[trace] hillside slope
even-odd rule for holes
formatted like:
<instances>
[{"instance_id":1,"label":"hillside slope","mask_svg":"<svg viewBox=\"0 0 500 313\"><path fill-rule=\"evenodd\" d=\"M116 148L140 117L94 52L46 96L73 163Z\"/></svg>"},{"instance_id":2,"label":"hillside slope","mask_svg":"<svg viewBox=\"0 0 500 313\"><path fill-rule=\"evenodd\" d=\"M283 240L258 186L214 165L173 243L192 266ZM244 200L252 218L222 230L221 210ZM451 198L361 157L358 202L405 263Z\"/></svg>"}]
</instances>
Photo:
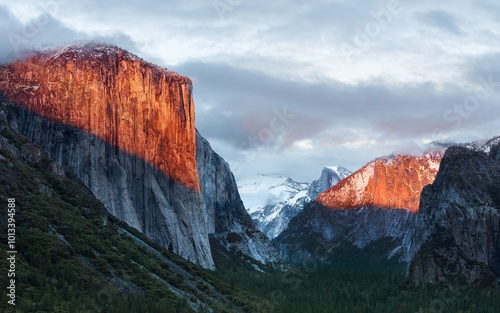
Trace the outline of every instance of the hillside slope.
<instances>
[{"instance_id":1,"label":"hillside slope","mask_svg":"<svg viewBox=\"0 0 500 313\"><path fill-rule=\"evenodd\" d=\"M71 169L61 166L49 158L39 146L34 145L25 137L19 135L7 125L4 112L0 110L0 200L3 204L0 217L0 253L6 256L7 238L7 198L14 198L16 205L15 221L16 227L16 312L224 312L268 312L269 303L222 283L197 266L188 262L150 240L146 236L109 214L104 207L78 179ZM4 312L14 312L12 307L7 305L6 293L2 292L0 310ZM2 275L0 281L2 286L7 286L7 275ZM7 268L7 258L2 258L0 262L1 268Z\"/></svg>"}]
</instances>

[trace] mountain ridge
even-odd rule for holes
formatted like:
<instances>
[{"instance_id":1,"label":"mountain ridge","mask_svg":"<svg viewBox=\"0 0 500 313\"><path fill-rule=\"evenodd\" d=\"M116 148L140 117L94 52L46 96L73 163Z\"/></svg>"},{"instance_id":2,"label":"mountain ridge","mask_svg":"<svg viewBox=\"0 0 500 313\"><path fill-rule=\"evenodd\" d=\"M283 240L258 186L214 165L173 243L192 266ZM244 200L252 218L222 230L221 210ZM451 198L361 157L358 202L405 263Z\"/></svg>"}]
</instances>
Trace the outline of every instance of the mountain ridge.
<instances>
[{"instance_id":1,"label":"mountain ridge","mask_svg":"<svg viewBox=\"0 0 500 313\"><path fill-rule=\"evenodd\" d=\"M330 208L341 209L359 208L369 206L385 208L403 208L414 212L418 211L418 207L421 189L426 185L432 183L438 171L443 152L431 152L416 156L402 155L376 158L348 177L318 196L317 201Z\"/></svg>"},{"instance_id":2,"label":"mountain ridge","mask_svg":"<svg viewBox=\"0 0 500 313\"><path fill-rule=\"evenodd\" d=\"M288 228L273 240L273 244L288 262L299 263L313 256L317 244L316 239L321 239L336 253L341 254L353 247L363 251L368 247L386 241L380 248L379 255L390 259L396 256L399 261L404 262L408 261L405 237L414 220L416 211L414 207L425 184L434 180L442 155L439 151L416 156L402 155L386 156L374 159L361 168L322 193L301 212L290 221ZM399 190L405 191L401 200Z\"/></svg>"}]
</instances>

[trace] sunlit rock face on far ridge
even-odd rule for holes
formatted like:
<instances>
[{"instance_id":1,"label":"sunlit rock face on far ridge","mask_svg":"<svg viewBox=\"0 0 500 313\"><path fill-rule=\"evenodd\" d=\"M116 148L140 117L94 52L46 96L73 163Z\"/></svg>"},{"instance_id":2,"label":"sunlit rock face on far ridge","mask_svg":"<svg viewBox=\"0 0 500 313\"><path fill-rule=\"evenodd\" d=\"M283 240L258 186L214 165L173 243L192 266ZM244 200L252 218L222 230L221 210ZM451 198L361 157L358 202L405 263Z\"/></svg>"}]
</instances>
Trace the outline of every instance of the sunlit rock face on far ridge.
<instances>
[{"instance_id":1,"label":"sunlit rock face on far ridge","mask_svg":"<svg viewBox=\"0 0 500 313\"><path fill-rule=\"evenodd\" d=\"M395 258L401 262L407 262L409 243L405 238L414 221L423 187L433 182L439 169L443 152L434 152L416 156L405 155L377 158L319 195L314 202L309 203L298 215L291 219L286 230L273 240L273 244L286 260L293 263L299 263L313 256L315 250L318 246L317 239L324 240L332 251L331 256L345 255L349 256L352 246L374 256L378 260Z\"/></svg>"},{"instance_id":2,"label":"sunlit rock face on far ridge","mask_svg":"<svg viewBox=\"0 0 500 313\"><path fill-rule=\"evenodd\" d=\"M349 209L367 207L375 207L393 209L404 209L417 213L420 200L420 194L424 186L432 183L436 177L443 152L424 153L420 156L402 155L395 157L383 157L370 162L362 168L318 196L317 201L327 207L338 209Z\"/></svg>"}]
</instances>

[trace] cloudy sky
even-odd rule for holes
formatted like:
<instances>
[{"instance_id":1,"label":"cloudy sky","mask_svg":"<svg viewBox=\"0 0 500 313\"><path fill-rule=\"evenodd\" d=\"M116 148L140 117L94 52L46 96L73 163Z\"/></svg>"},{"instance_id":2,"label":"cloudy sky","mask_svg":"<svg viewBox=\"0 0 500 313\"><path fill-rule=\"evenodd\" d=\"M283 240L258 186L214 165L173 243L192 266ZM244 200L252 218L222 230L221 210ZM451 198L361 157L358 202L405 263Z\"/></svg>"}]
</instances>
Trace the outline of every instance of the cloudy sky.
<instances>
[{"instance_id":1,"label":"cloudy sky","mask_svg":"<svg viewBox=\"0 0 500 313\"><path fill-rule=\"evenodd\" d=\"M38 1L22 0L14 1L0 0L0 61L9 60L25 50L68 43L77 40L98 40L116 44L148 60L193 79L197 129L211 142L214 149L229 162L238 180L259 173L290 176L298 181L310 181L318 177L323 166L342 165L354 171L373 158L391 153L423 153L432 140L479 140L500 134L500 2L491 0L425 1L392 0L360 1L325 0L319 1L203 0L178 2L125 0L58 0Z\"/></svg>"}]
</instances>

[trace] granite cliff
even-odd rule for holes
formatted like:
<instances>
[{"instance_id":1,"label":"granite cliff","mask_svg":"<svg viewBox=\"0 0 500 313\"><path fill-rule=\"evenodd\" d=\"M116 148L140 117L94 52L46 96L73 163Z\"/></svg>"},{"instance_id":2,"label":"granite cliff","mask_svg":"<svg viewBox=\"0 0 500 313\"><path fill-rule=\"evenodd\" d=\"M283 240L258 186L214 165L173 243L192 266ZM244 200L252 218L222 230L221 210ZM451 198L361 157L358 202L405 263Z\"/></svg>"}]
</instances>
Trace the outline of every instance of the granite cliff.
<instances>
[{"instance_id":1,"label":"granite cliff","mask_svg":"<svg viewBox=\"0 0 500 313\"><path fill-rule=\"evenodd\" d=\"M137 156L183 186L200 191L196 169L196 141L194 119L194 105L192 99L192 82L187 78L146 62L132 54L115 47L87 44L79 46L71 46L57 50L39 52L23 60L0 67L0 90L9 101L51 122L67 125L85 132L132 156Z\"/></svg>"},{"instance_id":2,"label":"granite cliff","mask_svg":"<svg viewBox=\"0 0 500 313\"><path fill-rule=\"evenodd\" d=\"M245 208L239 194L235 179L228 164L216 153L212 149L209 143L197 131L197 163L201 188L205 202L204 208L206 213L208 230L211 240L215 240L227 251L236 251L249 258L249 261L257 266L261 263L272 268L282 269L286 267L282 259L272 246L268 238L261 232L256 229L254 223Z\"/></svg>"},{"instance_id":3,"label":"granite cliff","mask_svg":"<svg viewBox=\"0 0 500 313\"><path fill-rule=\"evenodd\" d=\"M496 138L483 145L463 145L448 148L442 160L439 172L433 184L424 188L422 192L420 207L415 223L408 236L410 261L408 269L408 273L415 283L419 285L427 283L462 283L481 286L498 286L500 281L500 138Z\"/></svg>"},{"instance_id":4,"label":"granite cliff","mask_svg":"<svg viewBox=\"0 0 500 313\"><path fill-rule=\"evenodd\" d=\"M18 61L0 66L0 92L4 97L2 101L11 127L44 149L52 159L71 169L105 206L109 212L142 232L155 241L185 258L206 268L215 269L210 243L209 234L223 234L235 231L242 232L255 230L251 220L242 207L232 173L227 165L195 130L191 80L187 78L149 63L117 47L90 43L40 52ZM261 254L261 261L274 260L276 254L265 237L257 235L251 242L261 248L251 248L244 242L239 249L253 256Z\"/></svg>"},{"instance_id":5,"label":"granite cliff","mask_svg":"<svg viewBox=\"0 0 500 313\"><path fill-rule=\"evenodd\" d=\"M413 212L417 212L422 188L426 185L432 183L436 176L442 156L441 152L425 153L420 156L402 155L395 157L384 157L371 161L362 168L318 196L317 201L328 207L338 209L345 209L358 208L370 206L384 208L403 208Z\"/></svg>"}]
</instances>

